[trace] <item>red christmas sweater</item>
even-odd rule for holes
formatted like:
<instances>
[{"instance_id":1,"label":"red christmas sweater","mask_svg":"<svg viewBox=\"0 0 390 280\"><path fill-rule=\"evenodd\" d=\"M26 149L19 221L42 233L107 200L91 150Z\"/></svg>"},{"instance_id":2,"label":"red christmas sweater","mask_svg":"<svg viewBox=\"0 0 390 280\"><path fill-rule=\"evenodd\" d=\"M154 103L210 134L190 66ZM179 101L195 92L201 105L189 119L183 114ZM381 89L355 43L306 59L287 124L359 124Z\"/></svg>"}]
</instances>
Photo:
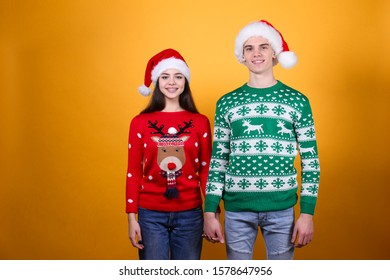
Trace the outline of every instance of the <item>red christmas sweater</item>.
<instances>
[{"instance_id":1,"label":"red christmas sweater","mask_svg":"<svg viewBox=\"0 0 390 280\"><path fill-rule=\"evenodd\" d=\"M159 211L180 211L192 209L201 206L203 202L202 197L205 193L205 189L211 155L211 132L209 120L206 116L186 111L178 112L156 112L137 115L131 122L130 127L128 149L128 164L126 190L126 213L138 213L138 207ZM176 189L177 197L169 198L165 195L168 189Z\"/></svg>"}]
</instances>

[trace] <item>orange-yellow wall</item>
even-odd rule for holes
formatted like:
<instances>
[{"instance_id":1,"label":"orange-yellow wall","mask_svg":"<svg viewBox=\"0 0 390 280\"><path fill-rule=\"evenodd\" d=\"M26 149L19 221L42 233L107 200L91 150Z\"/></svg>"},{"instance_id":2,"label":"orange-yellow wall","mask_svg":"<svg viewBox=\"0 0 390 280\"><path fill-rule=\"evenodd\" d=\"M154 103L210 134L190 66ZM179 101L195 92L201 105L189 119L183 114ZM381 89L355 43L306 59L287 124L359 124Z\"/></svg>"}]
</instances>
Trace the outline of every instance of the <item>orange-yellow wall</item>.
<instances>
[{"instance_id":1,"label":"orange-yellow wall","mask_svg":"<svg viewBox=\"0 0 390 280\"><path fill-rule=\"evenodd\" d=\"M315 236L311 245L296 252L296 259L390 259L390 226L388 222L390 209L389 156L389 92L390 2L385 0L371 1L338 0L322 1L297 0L265 1L188 1L123 1L62 0L52 1L15 0L0 2L0 259L136 259L137 255L127 239L127 223L124 208L124 188L127 160L127 136L129 120L144 107L148 100L136 92L142 83L147 59L164 48L172 47L180 51L187 61L192 72L191 86L199 109L212 120L217 99L223 94L244 83L249 76L244 66L237 63L233 54L234 39L240 29L248 23L260 19L267 19L282 32L290 47L299 57L299 65L288 71L276 65L275 72L280 80L300 90L310 98L315 117L322 172L318 205L315 217ZM204 244L203 259L225 259L224 245ZM264 258L264 247L259 236L255 258Z\"/></svg>"}]
</instances>

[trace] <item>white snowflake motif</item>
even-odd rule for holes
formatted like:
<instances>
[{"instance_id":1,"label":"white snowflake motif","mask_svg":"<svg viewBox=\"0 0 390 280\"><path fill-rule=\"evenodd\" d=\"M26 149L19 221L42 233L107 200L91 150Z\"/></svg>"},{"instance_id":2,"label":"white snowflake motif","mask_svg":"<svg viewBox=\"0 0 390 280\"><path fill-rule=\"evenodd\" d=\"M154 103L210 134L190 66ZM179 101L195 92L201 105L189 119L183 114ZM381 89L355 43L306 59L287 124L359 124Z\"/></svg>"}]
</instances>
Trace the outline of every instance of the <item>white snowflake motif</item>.
<instances>
[{"instance_id":1,"label":"white snowflake motif","mask_svg":"<svg viewBox=\"0 0 390 280\"><path fill-rule=\"evenodd\" d=\"M201 164L202 166L206 166L208 164L206 162L202 162Z\"/></svg>"},{"instance_id":2,"label":"white snowflake motif","mask_svg":"<svg viewBox=\"0 0 390 280\"><path fill-rule=\"evenodd\" d=\"M139 133L137 133L137 136L138 138L142 138L142 135Z\"/></svg>"},{"instance_id":3,"label":"white snowflake motif","mask_svg":"<svg viewBox=\"0 0 390 280\"><path fill-rule=\"evenodd\" d=\"M128 145L129 150L130 148L131 150L131 146L132 147L130 143Z\"/></svg>"},{"instance_id":4,"label":"white snowflake motif","mask_svg":"<svg viewBox=\"0 0 390 280\"><path fill-rule=\"evenodd\" d=\"M195 162L198 163L199 161L198 157L197 159L196 157Z\"/></svg>"},{"instance_id":5,"label":"white snowflake motif","mask_svg":"<svg viewBox=\"0 0 390 280\"><path fill-rule=\"evenodd\" d=\"M131 175L133 174L129 173L128 172L127 177L131 178L133 176Z\"/></svg>"},{"instance_id":6,"label":"white snowflake motif","mask_svg":"<svg viewBox=\"0 0 390 280\"><path fill-rule=\"evenodd\" d=\"M135 202L131 199L128 199L129 204L130 203L131 203Z\"/></svg>"},{"instance_id":7,"label":"white snowflake motif","mask_svg":"<svg viewBox=\"0 0 390 280\"><path fill-rule=\"evenodd\" d=\"M153 180L153 176L150 175L148 178L149 180Z\"/></svg>"},{"instance_id":8,"label":"white snowflake motif","mask_svg":"<svg viewBox=\"0 0 390 280\"><path fill-rule=\"evenodd\" d=\"M188 179L192 179L193 178L191 174L190 176L189 174Z\"/></svg>"},{"instance_id":9,"label":"white snowflake motif","mask_svg":"<svg viewBox=\"0 0 390 280\"><path fill-rule=\"evenodd\" d=\"M207 132L203 134L204 139L205 138L209 135L208 134Z\"/></svg>"},{"instance_id":10,"label":"white snowflake motif","mask_svg":"<svg viewBox=\"0 0 390 280\"><path fill-rule=\"evenodd\" d=\"M198 145L198 142L195 142L195 147L198 147L199 143Z\"/></svg>"}]
</instances>

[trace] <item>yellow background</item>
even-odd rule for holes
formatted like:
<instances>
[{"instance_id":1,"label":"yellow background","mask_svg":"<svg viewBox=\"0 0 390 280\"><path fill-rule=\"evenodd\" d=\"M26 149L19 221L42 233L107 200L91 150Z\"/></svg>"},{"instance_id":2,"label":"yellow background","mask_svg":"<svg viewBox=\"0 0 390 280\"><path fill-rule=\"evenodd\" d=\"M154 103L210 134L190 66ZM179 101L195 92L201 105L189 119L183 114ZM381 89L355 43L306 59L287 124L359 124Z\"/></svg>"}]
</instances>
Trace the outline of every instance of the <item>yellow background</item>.
<instances>
[{"instance_id":1,"label":"yellow background","mask_svg":"<svg viewBox=\"0 0 390 280\"><path fill-rule=\"evenodd\" d=\"M147 60L160 50L170 47L179 50L190 66L192 76L191 85L199 110L213 120L216 100L223 94L243 84L248 78L247 70L235 60L233 53L235 36L245 24L265 18L281 31L289 45L299 58L297 66L289 70L276 66L275 70L277 78L302 92L310 98L315 117L322 173L318 205L316 210L314 240L308 247L296 251L296 259L390 259L389 222L390 203L389 162L389 64L390 2L385 0L275 1L188 1L146 1L142 0L82 1L69 0L43 1L14 0L0 2L0 259L137 259L137 254L127 238L127 223L124 206L128 127L130 119L146 105L148 99L138 94L137 87L142 84ZM224 245L205 244L202 259L225 259ZM254 257L264 259L264 247L259 236Z\"/></svg>"}]
</instances>

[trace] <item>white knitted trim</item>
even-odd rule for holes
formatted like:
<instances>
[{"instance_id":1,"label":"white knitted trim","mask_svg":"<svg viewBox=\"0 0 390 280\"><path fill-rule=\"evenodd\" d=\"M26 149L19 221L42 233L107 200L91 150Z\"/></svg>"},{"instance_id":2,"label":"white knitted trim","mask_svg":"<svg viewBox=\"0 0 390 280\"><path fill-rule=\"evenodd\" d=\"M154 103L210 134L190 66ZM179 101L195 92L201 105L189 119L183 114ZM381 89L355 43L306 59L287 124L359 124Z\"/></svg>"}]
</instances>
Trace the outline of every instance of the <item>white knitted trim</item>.
<instances>
[{"instance_id":1,"label":"white knitted trim","mask_svg":"<svg viewBox=\"0 0 390 280\"><path fill-rule=\"evenodd\" d=\"M182 60L176 58L170 57L172 58L165 59L158 63L154 68L151 73L153 85L155 85L159 77L165 70L170 69L176 69L182 73L187 79L189 82L190 80L190 71L186 63Z\"/></svg>"}]
</instances>

